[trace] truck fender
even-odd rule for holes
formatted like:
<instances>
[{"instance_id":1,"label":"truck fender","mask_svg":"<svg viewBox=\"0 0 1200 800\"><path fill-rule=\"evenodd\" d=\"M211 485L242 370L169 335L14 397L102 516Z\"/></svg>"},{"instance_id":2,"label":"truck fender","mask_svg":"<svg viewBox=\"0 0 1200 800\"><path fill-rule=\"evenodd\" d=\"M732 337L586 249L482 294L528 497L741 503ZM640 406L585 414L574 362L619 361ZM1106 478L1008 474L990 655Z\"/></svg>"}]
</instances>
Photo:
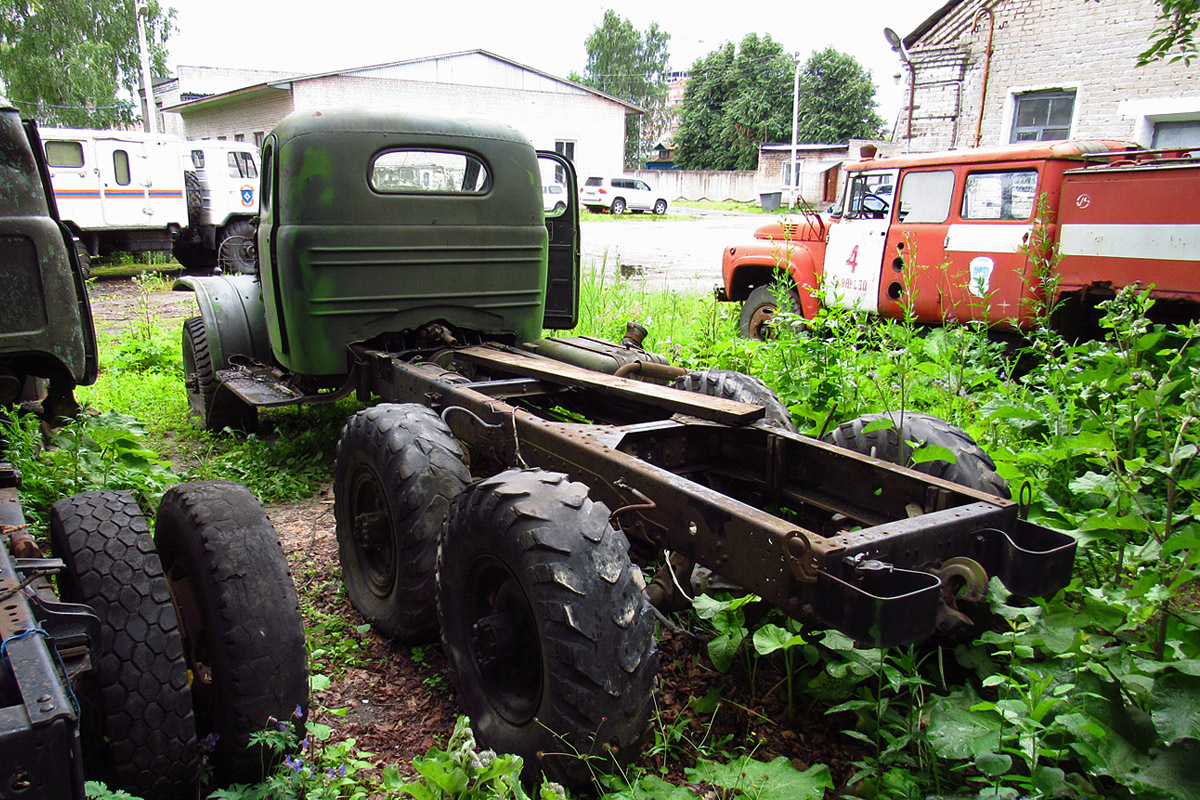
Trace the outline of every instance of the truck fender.
<instances>
[{"instance_id":1,"label":"truck fender","mask_svg":"<svg viewBox=\"0 0 1200 800\"><path fill-rule=\"evenodd\" d=\"M729 300L741 301L746 299L754 288L771 283L780 277L779 270L785 266L781 261L778 246L757 242L747 247L731 248L725 252L723 267L725 283L725 294ZM821 253L814 254L810 243L793 243L787 255L786 268L796 287L803 316L810 319L816 315L820 305L817 296L818 280L817 265L823 261L824 244L819 242Z\"/></svg>"},{"instance_id":2,"label":"truck fender","mask_svg":"<svg viewBox=\"0 0 1200 800\"><path fill-rule=\"evenodd\" d=\"M214 368L219 370L229 367L233 356L244 356L263 364L273 364L274 360L269 341L262 295L261 284L255 276L239 274L212 276L184 276L177 279L174 285L175 290L194 292L205 327L208 346Z\"/></svg>"}]
</instances>

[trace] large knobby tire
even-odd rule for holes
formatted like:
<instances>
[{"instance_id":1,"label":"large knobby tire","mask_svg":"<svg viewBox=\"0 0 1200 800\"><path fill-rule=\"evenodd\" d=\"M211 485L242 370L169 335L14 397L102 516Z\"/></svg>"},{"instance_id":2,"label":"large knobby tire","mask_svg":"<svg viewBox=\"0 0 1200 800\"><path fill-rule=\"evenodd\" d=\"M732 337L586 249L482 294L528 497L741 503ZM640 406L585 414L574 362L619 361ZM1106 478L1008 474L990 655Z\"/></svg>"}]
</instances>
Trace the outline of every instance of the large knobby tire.
<instances>
[{"instance_id":1,"label":"large knobby tire","mask_svg":"<svg viewBox=\"0 0 1200 800\"><path fill-rule=\"evenodd\" d=\"M182 333L182 341L186 391L192 415L198 418L203 428L210 431L219 432L227 428L242 432L253 432L257 426L257 410L227 389L220 387L208 345L205 323L201 317L192 317L185 321Z\"/></svg>"},{"instance_id":2,"label":"large knobby tire","mask_svg":"<svg viewBox=\"0 0 1200 800\"><path fill-rule=\"evenodd\" d=\"M257 269L256 232L254 226L246 221L239 220L232 223L224 228L222 241L219 245L217 257L218 265L225 273L246 274L255 274Z\"/></svg>"},{"instance_id":3,"label":"large knobby tire","mask_svg":"<svg viewBox=\"0 0 1200 800\"><path fill-rule=\"evenodd\" d=\"M194 796L198 770L197 736L189 678L177 617L148 525L129 492L92 491L61 499L51 508L51 543L54 554L66 563L57 583L62 600L89 605L101 621L100 641L93 644L90 654L96 672L76 681L86 767L89 777L106 781L111 789L122 789L149 800Z\"/></svg>"},{"instance_id":4,"label":"large knobby tire","mask_svg":"<svg viewBox=\"0 0 1200 800\"><path fill-rule=\"evenodd\" d=\"M575 785L588 781L590 770L582 756L631 760L649 728L652 690L657 669L653 627L640 570L630 562L626 537L611 526L607 507L589 499L587 488L561 474L536 470L509 470L471 486L456 499L442 535L438 559L438 609L444 644L460 702L482 744L525 757L527 778L541 770L559 782Z\"/></svg>"},{"instance_id":5,"label":"large knobby tire","mask_svg":"<svg viewBox=\"0 0 1200 800\"><path fill-rule=\"evenodd\" d=\"M822 437L823 441L900 466L910 466L913 452L910 441L941 447L954 453L956 460L954 464L944 461L931 461L912 466L916 471L1007 499L1011 495L1006 481L996 473L994 461L966 432L933 415L910 412L888 412L884 414L870 414L842 424ZM886 416L894 422L892 427L864 432L866 426Z\"/></svg>"},{"instance_id":6,"label":"large knobby tire","mask_svg":"<svg viewBox=\"0 0 1200 800\"><path fill-rule=\"evenodd\" d=\"M761 379L739 372L730 370L711 369L691 372L671 382L674 388L739 402L762 405L766 412L763 420L770 426L793 432L798 431L790 413L777 396Z\"/></svg>"},{"instance_id":7,"label":"large knobby tire","mask_svg":"<svg viewBox=\"0 0 1200 800\"><path fill-rule=\"evenodd\" d=\"M194 273L210 273L216 265L216 254L191 241L181 241L177 240L173 245L172 249L173 257L183 267L185 272Z\"/></svg>"},{"instance_id":8,"label":"large knobby tire","mask_svg":"<svg viewBox=\"0 0 1200 800\"><path fill-rule=\"evenodd\" d=\"M344 583L353 606L383 635L410 640L428 639L437 635L436 559L438 538L451 501L471 482L462 451L446 424L432 410L417 404L381 404L356 413L343 428L337 449L334 482L336 528Z\"/></svg>"},{"instance_id":9,"label":"large knobby tire","mask_svg":"<svg viewBox=\"0 0 1200 800\"><path fill-rule=\"evenodd\" d=\"M210 759L214 771L210 787L261 781L272 766L272 755L261 747L249 747L250 735L269 726L269 719L284 720L291 718L296 708L308 709L307 651L296 592L277 534L259 502L244 486L224 480L179 484L166 493L159 508L154 537L170 589L180 616L185 655L191 675L197 732L202 740L216 738Z\"/></svg>"}]
</instances>

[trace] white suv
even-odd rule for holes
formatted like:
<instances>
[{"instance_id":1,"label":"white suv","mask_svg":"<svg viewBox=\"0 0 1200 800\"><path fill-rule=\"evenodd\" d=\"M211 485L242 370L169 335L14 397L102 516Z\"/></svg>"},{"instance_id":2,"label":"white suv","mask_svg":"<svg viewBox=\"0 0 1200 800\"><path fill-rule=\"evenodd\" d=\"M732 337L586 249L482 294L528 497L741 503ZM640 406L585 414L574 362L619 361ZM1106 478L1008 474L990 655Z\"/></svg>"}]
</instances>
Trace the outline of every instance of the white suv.
<instances>
[{"instance_id":1,"label":"white suv","mask_svg":"<svg viewBox=\"0 0 1200 800\"><path fill-rule=\"evenodd\" d=\"M644 211L651 211L657 215L665 214L668 206L666 199L656 194L654 190L643 181L629 178L612 178L588 177L581 189L581 202L589 211L596 212L608 209L614 214L623 214L628 210L638 214Z\"/></svg>"}]
</instances>

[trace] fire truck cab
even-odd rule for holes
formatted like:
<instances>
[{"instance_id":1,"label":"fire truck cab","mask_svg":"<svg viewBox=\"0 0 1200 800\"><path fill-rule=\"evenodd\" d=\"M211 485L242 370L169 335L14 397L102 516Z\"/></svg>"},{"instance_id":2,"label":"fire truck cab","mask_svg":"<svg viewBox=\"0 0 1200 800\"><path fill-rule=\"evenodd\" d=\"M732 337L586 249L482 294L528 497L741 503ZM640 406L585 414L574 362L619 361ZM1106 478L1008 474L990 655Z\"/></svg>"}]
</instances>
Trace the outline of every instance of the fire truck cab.
<instances>
[{"instance_id":1,"label":"fire truck cab","mask_svg":"<svg viewBox=\"0 0 1200 800\"><path fill-rule=\"evenodd\" d=\"M923 323L976 320L1001 329L1024 329L1033 325L1037 300L1043 300L1043 273L1052 267L1057 277L1054 300L1079 313L1133 281L1152 287L1155 297L1194 310L1200 299L1200 161L1179 152L1137 151L1135 145L1114 141L1063 141L864 160L848 166L841 202L826 218L810 213L803 224L775 223L758 229L753 245L731 247L724 252L722 299L743 301L742 333L759 339L768 332L778 302L771 286L785 269L794 283L793 308L810 319L822 305L852 308L896 318L908 315ZM1049 257L1055 245L1061 261Z\"/></svg>"}]
</instances>

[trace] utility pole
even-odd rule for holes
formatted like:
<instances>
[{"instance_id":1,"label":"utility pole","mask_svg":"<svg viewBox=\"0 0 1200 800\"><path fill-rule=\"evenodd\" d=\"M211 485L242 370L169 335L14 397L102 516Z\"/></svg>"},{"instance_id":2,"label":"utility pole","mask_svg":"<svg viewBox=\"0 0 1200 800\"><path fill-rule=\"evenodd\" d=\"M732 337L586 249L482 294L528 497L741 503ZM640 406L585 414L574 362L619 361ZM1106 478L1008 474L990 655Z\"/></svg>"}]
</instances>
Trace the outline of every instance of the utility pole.
<instances>
[{"instance_id":1,"label":"utility pole","mask_svg":"<svg viewBox=\"0 0 1200 800\"><path fill-rule=\"evenodd\" d=\"M794 77L791 148L791 163L790 170L791 186L790 207L796 207L799 191L799 183L797 173L798 108L798 97L800 73L800 56L798 52L794 54Z\"/></svg>"},{"instance_id":2,"label":"utility pole","mask_svg":"<svg viewBox=\"0 0 1200 800\"><path fill-rule=\"evenodd\" d=\"M141 66L143 89L145 97L145 104L144 123L146 131L150 133L157 133L154 98L150 62L150 57L145 28L145 24L149 11L147 0L137 0L136 9L136 15L138 42Z\"/></svg>"}]
</instances>

